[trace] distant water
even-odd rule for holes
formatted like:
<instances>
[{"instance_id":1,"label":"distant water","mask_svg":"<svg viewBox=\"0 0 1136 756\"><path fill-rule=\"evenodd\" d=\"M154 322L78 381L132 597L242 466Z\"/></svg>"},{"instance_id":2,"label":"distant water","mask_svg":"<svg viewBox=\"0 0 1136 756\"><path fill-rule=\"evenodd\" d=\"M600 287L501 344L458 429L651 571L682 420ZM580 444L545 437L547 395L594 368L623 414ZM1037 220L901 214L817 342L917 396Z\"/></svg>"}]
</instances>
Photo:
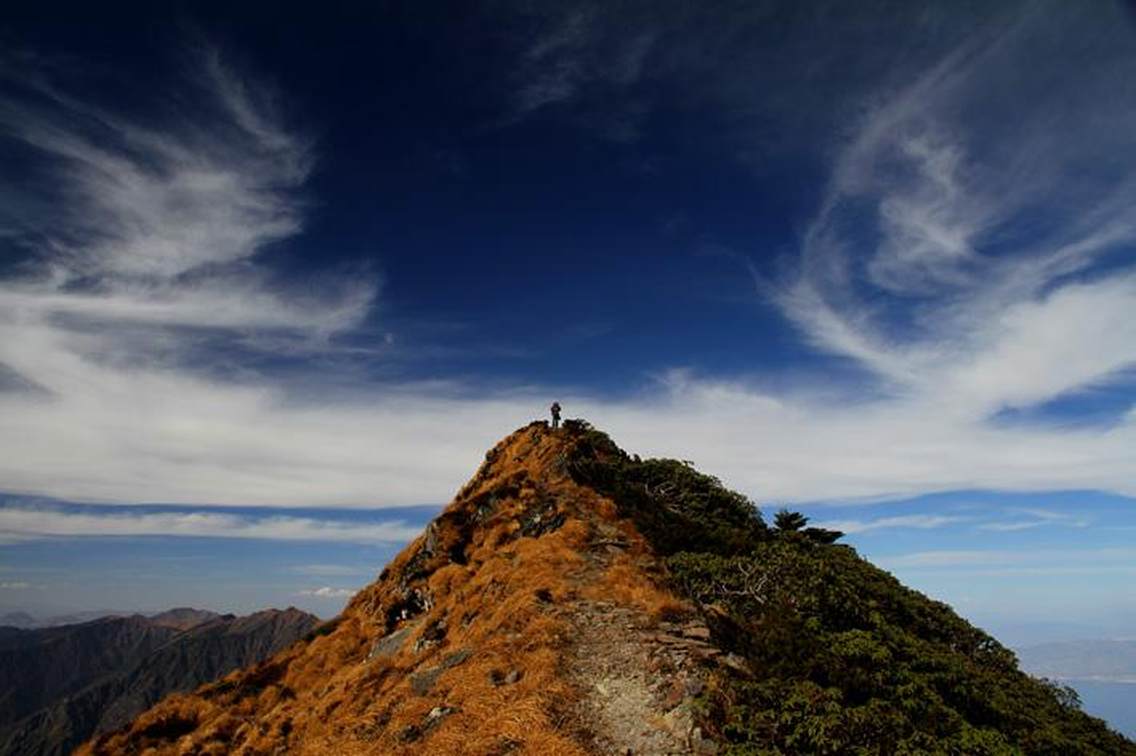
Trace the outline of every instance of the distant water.
<instances>
[{"instance_id":1,"label":"distant water","mask_svg":"<svg viewBox=\"0 0 1136 756\"><path fill-rule=\"evenodd\" d=\"M1120 683L1074 680L1064 680L1063 684L1068 684L1076 690L1082 699L1082 709L1087 713L1105 720L1113 728L1131 739L1136 739L1136 683Z\"/></svg>"}]
</instances>

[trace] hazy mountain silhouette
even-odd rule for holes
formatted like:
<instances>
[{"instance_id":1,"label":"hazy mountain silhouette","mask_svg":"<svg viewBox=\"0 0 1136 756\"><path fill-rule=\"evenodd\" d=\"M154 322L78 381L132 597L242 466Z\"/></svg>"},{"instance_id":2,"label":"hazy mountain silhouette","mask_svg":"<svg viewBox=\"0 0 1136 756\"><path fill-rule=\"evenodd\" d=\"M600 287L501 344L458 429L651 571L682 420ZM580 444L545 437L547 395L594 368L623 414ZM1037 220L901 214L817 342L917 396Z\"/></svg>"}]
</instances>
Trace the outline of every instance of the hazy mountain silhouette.
<instances>
[{"instance_id":1,"label":"hazy mountain silhouette","mask_svg":"<svg viewBox=\"0 0 1136 756\"><path fill-rule=\"evenodd\" d=\"M303 637L319 623L318 618L295 609L262 611L243 618L181 607L152 616L109 617L81 624L33 630L10 630L0 634L0 752L7 754L65 754L93 734L120 727L170 692L191 690L236 668L258 662Z\"/></svg>"}]
</instances>

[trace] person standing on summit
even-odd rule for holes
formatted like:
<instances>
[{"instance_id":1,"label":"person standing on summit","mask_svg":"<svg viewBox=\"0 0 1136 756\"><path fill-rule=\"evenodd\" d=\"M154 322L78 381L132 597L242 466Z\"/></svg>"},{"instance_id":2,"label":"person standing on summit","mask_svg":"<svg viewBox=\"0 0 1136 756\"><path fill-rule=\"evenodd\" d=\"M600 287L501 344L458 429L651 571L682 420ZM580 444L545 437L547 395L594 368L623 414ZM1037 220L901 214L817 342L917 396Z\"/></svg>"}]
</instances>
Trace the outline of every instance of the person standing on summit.
<instances>
[{"instance_id":1,"label":"person standing on summit","mask_svg":"<svg viewBox=\"0 0 1136 756\"><path fill-rule=\"evenodd\" d=\"M551 426L553 430L559 428L561 407L560 407L559 403L554 401L550 408L552 419L552 424Z\"/></svg>"}]
</instances>

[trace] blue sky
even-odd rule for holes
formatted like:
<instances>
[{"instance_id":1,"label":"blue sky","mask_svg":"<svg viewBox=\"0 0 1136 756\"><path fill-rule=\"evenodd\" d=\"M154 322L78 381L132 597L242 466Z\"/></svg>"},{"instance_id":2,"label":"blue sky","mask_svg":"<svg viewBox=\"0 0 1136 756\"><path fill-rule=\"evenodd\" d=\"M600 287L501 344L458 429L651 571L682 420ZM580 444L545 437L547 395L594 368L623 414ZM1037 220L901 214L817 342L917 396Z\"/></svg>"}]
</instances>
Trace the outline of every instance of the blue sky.
<instances>
[{"instance_id":1,"label":"blue sky","mask_svg":"<svg viewBox=\"0 0 1136 756\"><path fill-rule=\"evenodd\" d=\"M292 602L330 615L453 495L492 443L557 400L637 453L690 459L771 510L786 504L848 531L847 541L905 580L1010 638L1127 634L1134 617L1136 453L1136 20L1122 3L722 3L499 3L484 5L401 3L294 10L222 3L19 9L0 22L0 531L0 609L144 609L184 603L240 611Z\"/></svg>"}]
</instances>

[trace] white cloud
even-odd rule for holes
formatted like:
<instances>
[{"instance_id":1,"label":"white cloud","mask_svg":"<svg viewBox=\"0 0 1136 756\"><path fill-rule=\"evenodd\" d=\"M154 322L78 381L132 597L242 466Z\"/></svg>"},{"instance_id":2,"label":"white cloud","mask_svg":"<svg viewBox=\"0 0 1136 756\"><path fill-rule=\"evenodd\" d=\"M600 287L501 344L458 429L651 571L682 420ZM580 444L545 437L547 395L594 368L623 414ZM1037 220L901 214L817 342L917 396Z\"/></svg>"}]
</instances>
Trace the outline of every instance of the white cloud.
<instances>
[{"instance_id":1,"label":"white cloud","mask_svg":"<svg viewBox=\"0 0 1136 756\"><path fill-rule=\"evenodd\" d=\"M673 371L640 395L612 400L556 390L568 416L586 416L633 452L687 458L758 500L784 502L898 496L947 489L1102 489L1136 497L1136 410L1108 428L997 424L990 418L1006 407L1025 407L1109 380L1136 359L1136 277L1125 263L1086 276L1096 262L1136 243L1136 184L1122 177L1085 183L1100 154L1129 169L1136 158L1123 140L1136 129L1135 105L1120 97L1098 98L1094 119L1081 119L1064 94L1098 95L1133 62L1130 55L1110 67L1085 66L1052 84L1053 98L1008 98L1019 111L972 128L973 115L1014 93L992 71L1054 72L1029 64L1019 31L979 41L874 103L836 154L828 196L804 235L800 265L790 280L763 283L810 343L868 369L882 385L869 398L853 397L822 375L805 376L797 392ZM216 119L190 118L191 127L146 128L49 92L31 104L10 98L0 101L0 128L64 164L58 212L1 219L0 227L51 240L38 246L35 272L0 284L0 362L37 390L0 390L0 479L7 490L74 500L203 504L389 506L446 501L475 469L485 450L506 432L543 413L553 392L540 387L491 391L460 384L364 385L315 365L291 391L262 374L230 370L225 378L196 360L194 334L203 329L225 339L260 335L265 349L319 349L362 322L377 290L373 277L334 277L303 296L281 290L270 275L271 244L303 229L302 188L314 157L310 145L284 126L280 106L208 54L201 69ZM1065 206L1045 214L1044 233L1016 234L1021 213ZM100 518L106 528L153 533L166 524ZM850 231L855 219L881 232L877 245ZM75 535L76 525L54 520L38 527ZM898 312L879 303L907 302ZM1002 121L1032 128L1003 130Z\"/></svg>"},{"instance_id":2,"label":"white cloud","mask_svg":"<svg viewBox=\"0 0 1136 756\"><path fill-rule=\"evenodd\" d=\"M290 541L309 540L358 543L403 543L418 535L422 529L405 525L402 521L366 522L284 516L246 516L210 511L184 512L136 512L124 507L102 508L97 513L89 510L76 512L36 507L7 506L0 509L0 539L9 542L34 539L127 536L163 536L265 539Z\"/></svg>"},{"instance_id":3,"label":"white cloud","mask_svg":"<svg viewBox=\"0 0 1136 756\"><path fill-rule=\"evenodd\" d=\"M9 313L19 313L25 316L74 316L114 325L180 326L216 329L288 329L328 333L342 330L353 323L361 309L370 304L371 289L365 286L349 287L341 292L342 298L313 307L313 301L304 301L299 292L294 300L269 291L247 273L230 280L213 280L198 284L155 285L151 283L136 287L122 285L107 293L64 293L54 286L31 285L6 287L0 302Z\"/></svg>"},{"instance_id":4,"label":"white cloud","mask_svg":"<svg viewBox=\"0 0 1136 756\"><path fill-rule=\"evenodd\" d=\"M815 527L837 530L849 534L860 533L883 529L934 529L948 526L969 519L964 517L941 515L900 515L869 520L835 520L815 523Z\"/></svg>"},{"instance_id":5,"label":"white cloud","mask_svg":"<svg viewBox=\"0 0 1136 756\"><path fill-rule=\"evenodd\" d=\"M1028 406L1106 379L1136 362L1136 279L1130 266L1078 280L1100 259L1136 244L1136 225L1129 210L1136 198L1136 184L1122 174L1089 184L1085 178L1105 155L1128 166L1136 156L1118 135L1136 126L1136 101L1104 95L1121 71L1136 72L1136 59L1129 52L1098 74L1041 67L1024 80L1001 73L1019 70L1051 20L1038 12L997 33L977 34L962 48L869 109L838 156L828 194L805 235L800 267L778 296L784 311L816 346L858 362L925 409L934 420L978 422L1002 408ZM1045 125L1010 131L990 121L1001 114L1009 122ZM1047 97L1027 99L1021 93L1024 86L1047 88ZM1092 107L1094 119L1079 118L1079 106ZM1102 97L1082 103L1092 92Z\"/></svg>"},{"instance_id":6,"label":"white cloud","mask_svg":"<svg viewBox=\"0 0 1136 756\"><path fill-rule=\"evenodd\" d=\"M0 581L0 590L26 590L31 588L31 584L23 581Z\"/></svg>"},{"instance_id":7,"label":"white cloud","mask_svg":"<svg viewBox=\"0 0 1136 756\"><path fill-rule=\"evenodd\" d=\"M182 104L151 124L130 120L67 94L40 71L0 67L0 74L10 86L0 100L0 135L34 149L51 180L21 184L18 195L37 198L0 209L16 240L33 251L18 275L0 283L0 362L35 381L62 359L85 364L111 355L145 362L155 342L171 347L185 337L184 329L210 329L233 337L269 330L307 341L321 340L359 322L371 306L377 288L374 276L342 271L309 276L302 286L282 286L258 257L271 244L296 235L304 225L303 187L314 160L309 140L285 127L278 106L263 95L266 85L248 83L223 63L216 49L198 51L199 75L195 83L178 87ZM26 349L29 338L38 348ZM155 109L165 101L154 97Z\"/></svg>"},{"instance_id":8,"label":"white cloud","mask_svg":"<svg viewBox=\"0 0 1136 756\"><path fill-rule=\"evenodd\" d=\"M657 51L661 30L657 27L660 17L640 19L632 23L618 19L620 12L598 6L590 8L576 5L572 7L527 8L520 13L532 32L523 36L517 64L512 73L512 109L502 121L502 125L513 124L533 114L550 108L572 113L571 122L605 138L620 142L634 141L638 137L640 125L650 110L649 98L636 87L652 71L648 62Z\"/></svg>"},{"instance_id":9,"label":"white cloud","mask_svg":"<svg viewBox=\"0 0 1136 756\"><path fill-rule=\"evenodd\" d=\"M197 98L193 108L166 114L165 121L178 119L177 125L144 126L69 95L32 71L1 71L25 90L23 98L11 93L0 102L0 131L35 148L60 167L64 200L50 219L25 214L13 220L24 228L44 233L55 249L65 252L67 273L82 275L145 276L167 280L211 265L231 263L251 258L265 243L291 237L302 225L301 207L294 191L304 183L312 164L309 146L303 139L272 122L273 117L211 49L200 51L200 91L182 84L179 94Z\"/></svg>"},{"instance_id":10,"label":"white cloud","mask_svg":"<svg viewBox=\"0 0 1136 756\"><path fill-rule=\"evenodd\" d=\"M932 550L892 556L878 556L873 560L887 569L940 568L1021 568L1036 569L1059 565L1063 568L1096 569L1113 568L1136 569L1136 550L1132 549L1108 547L1096 549L1036 549L1008 550Z\"/></svg>"},{"instance_id":11,"label":"white cloud","mask_svg":"<svg viewBox=\"0 0 1136 756\"><path fill-rule=\"evenodd\" d=\"M1023 515L1029 518L1010 521L989 522L978 525L978 529L1000 532L1011 532L1032 529L1045 526L1056 526L1078 528L1088 527L1091 523L1090 519L1072 514L1041 509L1023 508L1010 508L1006 513Z\"/></svg>"},{"instance_id":12,"label":"white cloud","mask_svg":"<svg viewBox=\"0 0 1136 756\"><path fill-rule=\"evenodd\" d=\"M353 596L356 592L356 590L341 588L336 588L328 586L324 586L314 589L306 589L298 591L298 595L308 596L322 598L340 598Z\"/></svg>"},{"instance_id":13,"label":"white cloud","mask_svg":"<svg viewBox=\"0 0 1136 756\"><path fill-rule=\"evenodd\" d=\"M978 526L978 529L999 532L1013 532L1035 528L1047 523L1040 520L1025 520L1023 521L1013 521L986 523Z\"/></svg>"}]
</instances>

